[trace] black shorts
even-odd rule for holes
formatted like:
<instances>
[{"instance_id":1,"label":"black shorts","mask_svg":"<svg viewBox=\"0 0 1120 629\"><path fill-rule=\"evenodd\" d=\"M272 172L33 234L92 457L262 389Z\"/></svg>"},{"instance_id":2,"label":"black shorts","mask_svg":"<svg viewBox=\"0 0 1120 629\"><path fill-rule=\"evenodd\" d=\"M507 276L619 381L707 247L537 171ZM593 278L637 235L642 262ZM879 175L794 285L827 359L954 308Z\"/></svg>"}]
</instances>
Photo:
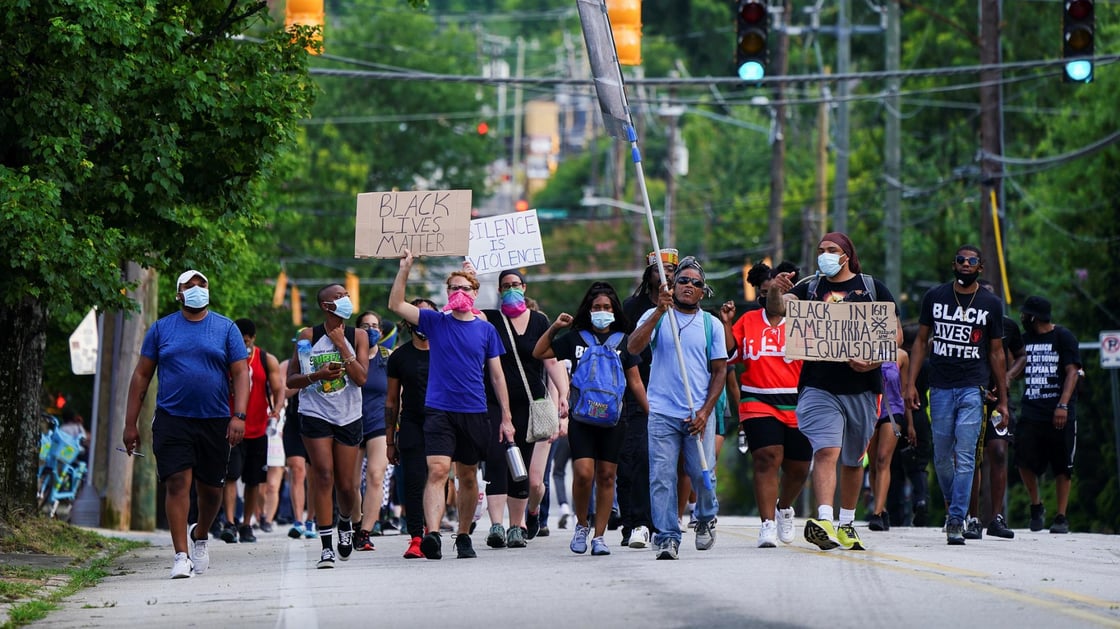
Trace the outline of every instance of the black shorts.
<instances>
[{"instance_id":1,"label":"black shorts","mask_svg":"<svg viewBox=\"0 0 1120 629\"><path fill-rule=\"evenodd\" d=\"M171 475L190 469L196 481L215 487L223 486L230 454L230 447L226 436L229 418L191 418L171 416L161 409L157 409L152 423L153 449L157 464L157 471L160 481L166 481Z\"/></svg>"},{"instance_id":2,"label":"black shorts","mask_svg":"<svg viewBox=\"0 0 1120 629\"><path fill-rule=\"evenodd\" d=\"M368 441L369 441L378 437L386 437L386 428L381 428L368 432L363 435L360 445L360 447L364 449Z\"/></svg>"},{"instance_id":3,"label":"black shorts","mask_svg":"<svg viewBox=\"0 0 1120 629\"><path fill-rule=\"evenodd\" d=\"M621 422L611 427L598 426L573 420L568 423L568 440L571 454L569 458L573 461L584 458L588 458L604 462L618 464L625 436L625 424Z\"/></svg>"},{"instance_id":4,"label":"black shorts","mask_svg":"<svg viewBox=\"0 0 1120 629\"><path fill-rule=\"evenodd\" d=\"M314 416L300 414L301 435L306 439L332 438L343 445L357 447L362 441L362 432L363 426L361 417L343 426L336 425Z\"/></svg>"},{"instance_id":5,"label":"black shorts","mask_svg":"<svg viewBox=\"0 0 1120 629\"><path fill-rule=\"evenodd\" d=\"M740 423L740 430L745 431L749 450L753 452L758 449L773 446L782 446L784 450L783 455L784 459L807 462L812 460L812 447L809 441L799 429L791 427L774 417L755 417L744 420Z\"/></svg>"},{"instance_id":6,"label":"black shorts","mask_svg":"<svg viewBox=\"0 0 1120 629\"><path fill-rule=\"evenodd\" d=\"M225 480L228 482L236 481L241 478L244 466L245 453L240 444L230 448L230 452L225 475Z\"/></svg>"},{"instance_id":7,"label":"black shorts","mask_svg":"<svg viewBox=\"0 0 1120 629\"><path fill-rule=\"evenodd\" d=\"M242 440L236 449L241 450L243 458L243 466L240 478L245 485L252 486L263 484L267 479L268 436Z\"/></svg>"},{"instance_id":8,"label":"black shorts","mask_svg":"<svg viewBox=\"0 0 1120 629\"><path fill-rule=\"evenodd\" d=\"M446 411L427 407L425 411L424 438L426 456L450 456L454 461L467 465L475 465L486 457L489 435L489 422L487 413L467 413Z\"/></svg>"},{"instance_id":9,"label":"black shorts","mask_svg":"<svg viewBox=\"0 0 1120 629\"><path fill-rule=\"evenodd\" d=\"M1015 462L1017 466L1025 468L1040 476L1049 467L1055 477L1061 475L1072 477L1076 445L1076 422L1070 419L1061 430L1055 429L1050 421L1018 421L1015 442Z\"/></svg>"},{"instance_id":10,"label":"black shorts","mask_svg":"<svg viewBox=\"0 0 1120 629\"><path fill-rule=\"evenodd\" d=\"M299 456L309 461L309 456L302 440L300 415L297 413L289 413L285 421L282 435L285 457L288 458Z\"/></svg>"}]
</instances>

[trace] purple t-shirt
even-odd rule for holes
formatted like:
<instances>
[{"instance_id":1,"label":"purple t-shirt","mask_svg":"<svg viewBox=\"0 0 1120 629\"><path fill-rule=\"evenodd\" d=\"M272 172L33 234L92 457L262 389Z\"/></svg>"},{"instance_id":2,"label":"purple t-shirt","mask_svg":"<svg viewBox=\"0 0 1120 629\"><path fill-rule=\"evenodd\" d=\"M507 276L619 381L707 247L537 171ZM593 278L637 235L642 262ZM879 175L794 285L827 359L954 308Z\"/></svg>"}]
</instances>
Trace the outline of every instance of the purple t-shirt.
<instances>
[{"instance_id":1,"label":"purple t-shirt","mask_svg":"<svg viewBox=\"0 0 1120 629\"><path fill-rule=\"evenodd\" d=\"M504 349L493 325L479 317L465 322L457 319L449 313L421 309L418 330L428 337L430 350L429 376L425 403L427 407L450 412L485 413L487 409L485 392L486 360L504 354Z\"/></svg>"}]
</instances>

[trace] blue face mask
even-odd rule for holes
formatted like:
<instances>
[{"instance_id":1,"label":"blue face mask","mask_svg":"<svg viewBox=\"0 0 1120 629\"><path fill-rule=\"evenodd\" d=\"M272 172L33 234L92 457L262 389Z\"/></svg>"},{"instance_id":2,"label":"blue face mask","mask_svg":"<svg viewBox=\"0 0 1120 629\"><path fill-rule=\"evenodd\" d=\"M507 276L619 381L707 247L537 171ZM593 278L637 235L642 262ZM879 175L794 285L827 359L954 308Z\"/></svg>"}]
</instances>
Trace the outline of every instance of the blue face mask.
<instances>
[{"instance_id":1,"label":"blue face mask","mask_svg":"<svg viewBox=\"0 0 1120 629\"><path fill-rule=\"evenodd\" d=\"M183 291L182 303L189 308L205 308L209 302L209 294L208 289L200 286L193 286Z\"/></svg>"},{"instance_id":2,"label":"blue face mask","mask_svg":"<svg viewBox=\"0 0 1120 629\"><path fill-rule=\"evenodd\" d=\"M590 317L592 325L597 329L607 329L614 322L615 318L613 312L603 311L590 312Z\"/></svg>"},{"instance_id":3,"label":"blue face mask","mask_svg":"<svg viewBox=\"0 0 1120 629\"><path fill-rule=\"evenodd\" d=\"M818 257L818 266L820 270L825 276L830 278L838 274L842 268L840 261L840 254L830 253L821 253Z\"/></svg>"},{"instance_id":4,"label":"blue face mask","mask_svg":"<svg viewBox=\"0 0 1120 629\"><path fill-rule=\"evenodd\" d=\"M353 313L353 304L348 296L344 296L334 301L335 309L333 313L343 319L349 319Z\"/></svg>"},{"instance_id":5,"label":"blue face mask","mask_svg":"<svg viewBox=\"0 0 1120 629\"><path fill-rule=\"evenodd\" d=\"M369 345L371 348L375 346L381 337L381 333L379 329L375 328L371 328L366 330L369 340Z\"/></svg>"}]
</instances>

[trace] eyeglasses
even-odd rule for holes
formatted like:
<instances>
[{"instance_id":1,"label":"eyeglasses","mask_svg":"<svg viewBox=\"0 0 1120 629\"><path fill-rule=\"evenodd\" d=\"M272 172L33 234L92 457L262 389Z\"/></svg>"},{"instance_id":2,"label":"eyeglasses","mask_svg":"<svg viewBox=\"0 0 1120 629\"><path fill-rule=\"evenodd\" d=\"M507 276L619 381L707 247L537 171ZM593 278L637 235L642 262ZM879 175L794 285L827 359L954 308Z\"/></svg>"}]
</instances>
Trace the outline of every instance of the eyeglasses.
<instances>
[{"instance_id":1,"label":"eyeglasses","mask_svg":"<svg viewBox=\"0 0 1120 629\"><path fill-rule=\"evenodd\" d=\"M473 287L469 285L448 285L447 289L449 293L458 291L467 292L473 290Z\"/></svg>"},{"instance_id":2,"label":"eyeglasses","mask_svg":"<svg viewBox=\"0 0 1120 629\"><path fill-rule=\"evenodd\" d=\"M380 329L380 324L362 323L358 325L358 328L363 329Z\"/></svg>"},{"instance_id":3,"label":"eyeglasses","mask_svg":"<svg viewBox=\"0 0 1120 629\"><path fill-rule=\"evenodd\" d=\"M691 278L686 276L681 276L676 279L676 284L681 285L686 285L690 284L695 287L701 289L705 287L705 283L703 280Z\"/></svg>"},{"instance_id":4,"label":"eyeglasses","mask_svg":"<svg viewBox=\"0 0 1120 629\"><path fill-rule=\"evenodd\" d=\"M956 264L961 265L966 263L970 266L977 266L980 262L980 258L976 256L968 256L956 255L955 260Z\"/></svg>"},{"instance_id":5,"label":"eyeglasses","mask_svg":"<svg viewBox=\"0 0 1120 629\"><path fill-rule=\"evenodd\" d=\"M501 291L505 291L511 289L515 289L524 288L525 284L521 282L512 282L508 283L502 283L499 287Z\"/></svg>"}]
</instances>

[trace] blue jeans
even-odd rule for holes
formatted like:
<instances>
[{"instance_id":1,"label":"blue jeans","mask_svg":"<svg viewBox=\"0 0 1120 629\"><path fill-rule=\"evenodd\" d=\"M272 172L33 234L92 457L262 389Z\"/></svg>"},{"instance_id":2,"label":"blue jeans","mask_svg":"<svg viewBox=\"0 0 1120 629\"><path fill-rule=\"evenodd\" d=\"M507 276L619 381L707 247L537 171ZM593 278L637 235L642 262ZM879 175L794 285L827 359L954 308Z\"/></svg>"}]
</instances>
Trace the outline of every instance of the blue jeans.
<instances>
[{"instance_id":1,"label":"blue jeans","mask_svg":"<svg viewBox=\"0 0 1120 629\"><path fill-rule=\"evenodd\" d=\"M975 456L983 419L983 406L979 386L948 389L930 388L929 397L935 471L944 496L949 502L949 517L962 521L966 518L970 500L975 464Z\"/></svg>"},{"instance_id":2,"label":"blue jeans","mask_svg":"<svg viewBox=\"0 0 1120 629\"><path fill-rule=\"evenodd\" d=\"M677 475L678 463L683 453L684 469L691 479L693 488L697 495L696 516L698 521L707 522L716 516L718 508L713 479L713 490L705 489L696 437L688 433L687 425L682 419L650 413L648 423L650 505L653 525L658 531L653 540L656 545L670 539L680 542L682 536L678 512ZM709 420L703 434L704 453L710 470L715 461L714 448L716 422Z\"/></svg>"}]
</instances>

